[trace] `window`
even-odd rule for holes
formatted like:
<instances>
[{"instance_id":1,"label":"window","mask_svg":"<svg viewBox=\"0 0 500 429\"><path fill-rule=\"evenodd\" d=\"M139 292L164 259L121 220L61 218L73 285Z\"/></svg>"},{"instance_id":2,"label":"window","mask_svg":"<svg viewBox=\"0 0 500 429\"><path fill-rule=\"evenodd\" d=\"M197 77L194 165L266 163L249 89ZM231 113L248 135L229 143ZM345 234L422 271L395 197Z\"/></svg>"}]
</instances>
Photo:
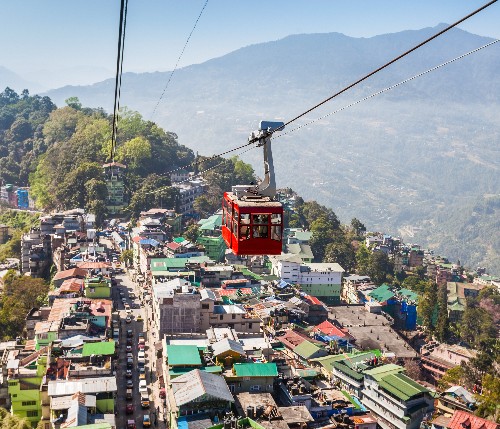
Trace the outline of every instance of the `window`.
<instances>
[{"instance_id":1,"label":"window","mask_svg":"<svg viewBox=\"0 0 500 429\"><path fill-rule=\"evenodd\" d=\"M22 401L22 406L31 406L36 405L36 401Z\"/></svg>"},{"instance_id":2,"label":"window","mask_svg":"<svg viewBox=\"0 0 500 429\"><path fill-rule=\"evenodd\" d=\"M274 224L280 224L282 223L281 218L281 214L271 214L271 223Z\"/></svg>"},{"instance_id":3,"label":"window","mask_svg":"<svg viewBox=\"0 0 500 429\"><path fill-rule=\"evenodd\" d=\"M248 328L251 329L252 329L252 323L251 322L248 324Z\"/></svg>"},{"instance_id":4,"label":"window","mask_svg":"<svg viewBox=\"0 0 500 429\"><path fill-rule=\"evenodd\" d=\"M209 304L202 304L202 309L209 309Z\"/></svg>"},{"instance_id":5,"label":"window","mask_svg":"<svg viewBox=\"0 0 500 429\"><path fill-rule=\"evenodd\" d=\"M37 417L38 415L38 411L36 410L28 410L26 416L29 417Z\"/></svg>"},{"instance_id":6,"label":"window","mask_svg":"<svg viewBox=\"0 0 500 429\"><path fill-rule=\"evenodd\" d=\"M250 385L250 389L251 393L253 390L254 392L256 391L260 391L261 389L259 385L252 385L251 387Z\"/></svg>"},{"instance_id":7,"label":"window","mask_svg":"<svg viewBox=\"0 0 500 429\"><path fill-rule=\"evenodd\" d=\"M236 315L234 314L231 315L233 320L236 319Z\"/></svg>"},{"instance_id":8,"label":"window","mask_svg":"<svg viewBox=\"0 0 500 429\"><path fill-rule=\"evenodd\" d=\"M261 225L263 226L253 226L253 238L268 238L268 226L266 225L267 226Z\"/></svg>"},{"instance_id":9,"label":"window","mask_svg":"<svg viewBox=\"0 0 500 429\"><path fill-rule=\"evenodd\" d=\"M254 225L267 225L269 222L269 215L267 214L256 214L252 215L252 220Z\"/></svg>"}]
</instances>

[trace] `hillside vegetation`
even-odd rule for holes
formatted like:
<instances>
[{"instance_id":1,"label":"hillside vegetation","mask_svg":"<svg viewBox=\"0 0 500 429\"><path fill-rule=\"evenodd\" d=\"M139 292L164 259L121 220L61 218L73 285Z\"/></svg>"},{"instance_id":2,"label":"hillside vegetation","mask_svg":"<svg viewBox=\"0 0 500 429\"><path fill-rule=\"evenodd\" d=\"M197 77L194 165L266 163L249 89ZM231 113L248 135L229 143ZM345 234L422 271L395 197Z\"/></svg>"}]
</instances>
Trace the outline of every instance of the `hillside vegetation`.
<instances>
[{"instance_id":1,"label":"hillside vegetation","mask_svg":"<svg viewBox=\"0 0 500 429\"><path fill-rule=\"evenodd\" d=\"M350 103L490 42L489 38L454 29L287 128L287 136L275 138L273 146L278 186L290 186L306 199L313 199L332 208L344 222L354 217L363 218L370 230L380 230L398 235L400 231L414 231L404 236L405 241L431 245L437 251L471 266L485 265L492 271L500 272L499 229L493 216L476 217L473 225L467 217L482 200L500 195L500 183L497 179L500 168L499 145L500 61L497 44L372 99L294 131L295 127L334 111ZM248 46L216 59L177 70L166 95L155 114L155 121L167 128L174 128L185 144L206 155L241 145L260 120L288 120L443 28L440 24L436 27L366 38L355 38L336 33L295 35L276 41ZM122 96L125 103L146 116L151 115L170 73L127 73L123 78ZM48 93L58 102L75 94L87 105L109 108L112 100L112 81L106 81L83 87L65 87ZM253 151L244 156L257 168L261 169L261 153ZM468 228L467 241L456 238L464 227Z\"/></svg>"}]
</instances>

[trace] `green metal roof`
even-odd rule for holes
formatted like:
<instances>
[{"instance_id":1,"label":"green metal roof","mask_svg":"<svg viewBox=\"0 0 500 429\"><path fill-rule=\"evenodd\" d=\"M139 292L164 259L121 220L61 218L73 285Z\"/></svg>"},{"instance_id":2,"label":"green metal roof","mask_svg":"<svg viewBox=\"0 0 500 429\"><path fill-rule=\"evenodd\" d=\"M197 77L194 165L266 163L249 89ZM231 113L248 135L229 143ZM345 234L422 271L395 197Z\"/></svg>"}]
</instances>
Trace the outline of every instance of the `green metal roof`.
<instances>
[{"instance_id":1,"label":"green metal roof","mask_svg":"<svg viewBox=\"0 0 500 429\"><path fill-rule=\"evenodd\" d=\"M83 346L82 356L101 355L113 355L115 352L115 341L102 341L104 342L86 343Z\"/></svg>"},{"instance_id":2,"label":"green metal roof","mask_svg":"<svg viewBox=\"0 0 500 429\"><path fill-rule=\"evenodd\" d=\"M321 349L319 347L312 343L306 340L301 343L294 348L293 351L295 353L301 357L305 359L308 359Z\"/></svg>"},{"instance_id":3,"label":"green metal roof","mask_svg":"<svg viewBox=\"0 0 500 429\"><path fill-rule=\"evenodd\" d=\"M236 363L232 366L237 377L278 377L277 365L273 362L274 363Z\"/></svg>"},{"instance_id":4,"label":"green metal roof","mask_svg":"<svg viewBox=\"0 0 500 429\"><path fill-rule=\"evenodd\" d=\"M394 292L390 289L389 285L388 285L384 283L380 286L368 294L371 297L377 301L381 303L386 301L390 299L394 296Z\"/></svg>"},{"instance_id":5,"label":"green metal roof","mask_svg":"<svg viewBox=\"0 0 500 429\"><path fill-rule=\"evenodd\" d=\"M298 240L303 242L307 242L308 241L312 238L312 234L314 234L310 231L295 231L293 236Z\"/></svg>"},{"instance_id":6,"label":"green metal roof","mask_svg":"<svg viewBox=\"0 0 500 429\"><path fill-rule=\"evenodd\" d=\"M177 237L173 239L173 242L181 244L179 243L181 243L187 240L184 239L186 238L181 237Z\"/></svg>"},{"instance_id":7,"label":"green metal roof","mask_svg":"<svg viewBox=\"0 0 500 429\"><path fill-rule=\"evenodd\" d=\"M169 366L185 366L189 365L194 366L201 366L202 363L198 347L195 345L167 345L167 361Z\"/></svg>"},{"instance_id":8,"label":"green metal roof","mask_svg":"<svg viewBox=\"0 0 500 429\"><path fill-rule=\"evenodd\" d=\"M408 289L404 288L403 288L398 292L402 295L408 298L409 300L417 302L419 297L420 296L416 293Z\"/></svg>"},{"instance_id":9,"label":"green metal roof","mask_svg":"<svg viewBox=\"0 0 500 429\"><path fill-rule=\"evenodd\" d=\"M170 376L176 377L184 374L193 370L193 368L191 367L184 368L182 367L174 367L176 368L171 368L169 371ZM222 367L220 366L210 366L208 367L201 367L197 369L199 369L206 372L213 373L222 373Z\"/></svg>"},{"instance_id":10,"label":"green metal roof","mask_svg":"<svg viewBox=\"0 0 500 429\"><path fill-rule=\"evenodd\" d=\"M403 374L393 374L383 377L379 382L379 386L386 391L402 401L406 401L415 396L421 393L428 392L428 390L411 379Z\"/></svg>"},{"instance_id":11,"label":"green metal roof","mask_svg":"<svg viewBox=\"0 0 500 429\"><path fill-rule=\"evenodd\" d=\"M310 360L317 362L324 367L327 371L331 372L333 368L333 363L342 361L346 358L343 354L340 354L336 355L330 355L318 358L312 359Z\"/></svg>"},{"instance_id":12,"label":"green metal roof","mask_svg":"<svg viewBox=\"0 0 500 429\"><path fill-rule=\"evenodd\" d=\"M352 369L348 366L342 362L334 362L333 365L334 368L339 371L353 379L360 382L364 379L364 375L360 372L358 372Z\"/></svg>"},{"instance_id":13,"label":"green metal roof","mask_svg":"<svg viewBox=\"0 0 500 429\"><path fill-rule=\"evenodd\" d=\"M313 369L299 369L296 374L303 378L307 379L309 378L310 379L315 377L318 375L318 371Z\"/></svg>"},{"instance_id":14,"label":"green metal roof","mask_svg":"<svg viewBox=\"0 0 500 429\"><path fill-rule=\"evenodd\" d=\"M200 220L198 223L199 227L200 225L200 230L213 230L222 225L222 215L213 215L209 217L210 218Z\"/></svg>"},{"instance_id":15,"label":"green metal roof","mask_svg":"<svg viewBox=\"0 0 500 429\"><path fill-rule=\"evenodd\" d=\"M199 257L183 258L155 258L151 260L151 272L160 271L167 271L171 269L180 269L185 268L187 263L198 263L207 262L211 259L207 256L197 256Z\"/></svg>"},{"instance_id":16,"label":"green metal roof","mask_svg":"<svg viewBox=\"0 0 500 429\"><path fill-rule=\"evenodd\" d=\"M403 372L404 368L398 365L392 364L382 365L377 367L365 370L364 373L374 378L375 380L379 381L385 377L391 374L395 374Z\"/></svg>"}]
</instances>

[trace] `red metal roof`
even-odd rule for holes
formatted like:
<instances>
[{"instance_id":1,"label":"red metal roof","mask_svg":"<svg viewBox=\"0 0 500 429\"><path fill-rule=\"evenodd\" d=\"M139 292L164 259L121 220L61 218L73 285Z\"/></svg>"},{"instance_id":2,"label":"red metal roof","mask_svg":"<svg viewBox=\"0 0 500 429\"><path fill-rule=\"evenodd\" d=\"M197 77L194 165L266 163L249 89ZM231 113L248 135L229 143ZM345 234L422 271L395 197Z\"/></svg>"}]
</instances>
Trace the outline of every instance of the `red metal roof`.
<instances>
[{"instance_id":1,"label":"red metal roof","mask_svg":"<svg viewBox=\"0 0 500 429\"><path fill-rule=\"evenodd\" d=\"M85 277L87 273L84 269L80 268L74 268L68 270L57 272L53 279L54 280L58 280L72 278L76 278L78 277L83 278Z\"/></svg>"},{"instance_id":2,"label":"red metal roof","mask_svg":"<svg viewBox=\"0 0 500 429\"><path fill-rule=\"evenodd\" d=\"M75 278L71 278L64 281L59 289L59 292L78 292L82 290L83 288L84 280L82 279Z\"/></svg>"},{"instance_id":3,"label":"red metal roof","mask_svg":"<svg viewBox=\"0 0 500 429\"><path fill-rule=\"evenodd\" d=\"M320 332L328 336L337 336L341 338L347 337L351 337L350 336L346 330L339 329L330 322L327 320L320 324L316 326L315 325L314 331L316 332Z\"/></svg>"},{"instance_id":4,"label":"red metal roof","mask_svg":"<svg viewBox=\"0 0 500 429\"><path fill-rule=\"evenodd\" d=\"M316 297L310 295L306 295L304 298L311 303L317 305L323 305L323 303Z\"/></svg>"},{"instance_id":5,"label":"red metal roof","mask_svg":"<svg viewBox=\"0 0 500 429\"><path fill-rule=\"evenodd\" d=\"M474 415L470 413L464 411L456 410L452 417L450 422L447 428L454 429L499 429L500 425L492 421L481 418Z\"/></svg>"},{"instance_id":6,"label":"red metal roof","mask_svg":"<svg viewBox=\"0 0 500 429\"><path fill-rule=\"evenodd\" d=\"M181 247L181 244L175 242L172 242L168 243L166 247L172 250L176 250Z\"/></svg>"},{"instance_id":7,"label":"red metal roof","mask_svg":"<svg viewBox=\"0 0 500 429\"><path fill-rule=\"evenodd\" d=\"M82 262L77 264L78 268L85 269L97 269L108 268L112 267L110 263L102 262Z\"/></svg>"}]
</instances>

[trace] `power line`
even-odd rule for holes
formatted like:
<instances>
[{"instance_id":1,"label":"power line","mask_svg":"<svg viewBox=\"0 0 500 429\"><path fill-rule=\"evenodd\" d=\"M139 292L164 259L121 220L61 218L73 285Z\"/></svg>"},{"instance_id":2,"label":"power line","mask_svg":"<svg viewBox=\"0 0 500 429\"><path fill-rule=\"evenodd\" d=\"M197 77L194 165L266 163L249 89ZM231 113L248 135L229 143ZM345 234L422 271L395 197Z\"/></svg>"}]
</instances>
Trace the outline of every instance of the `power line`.
<instances>
[{"instance_id":1,"label":"power line","mask_svg":"<svg viewBox=\"0 0 500 429\"><path fill-rule=\"evenodd\" d=\"M169 76L168 80L164 89L158 101L155 106L151 115L150 120L151 120L155 113L164 95L177 68L181 58L183 55L193 33L207 5L208 0L206 0L203 6L187 39L182 50L172 71Z\"/></svg>"},{"instance_id":2,"label":"power line","mask_svg":"<svg viewBox=\"0 0 500 429\"><path fill-rule=\"evenodd\" d=\"M273 137L273 140L289 134L298 130L306 126L308 126L318 121L347 109L376 96L389 91L418 78L443 67L466 57L470 55L495 44L500 41L500 38L495 40L475 49L461 55L431 68L427 70L381 90L349 104L341 108L322 116L296 127L286 131L275 137Z\"/></svg>"},{"instance_id":3,"label":"power line","mask_svg":"<svg viewBox=\"0 0 500 429\"><path fill-rule=\"evenodd\" d=\"M445 33L476 14L497 2L497 0L491 0L491 1L467 15L459 20L413 47L376 69L329 97L290 120L280 127L270 131L271 134L277 131L281 131L286 126L299 119L314 110L341 94L345 92L372 76L416 50L438 37Z\"/></svg>"},{"instance_id":4,"label":"power line","mask_svg":"<svg viewBox=\"0 0 500 429\"><path fill-rule=\"evenodd\" d=\"M120 13L119 35L118 39L117 60L115 82L113 118L112 128L111 151L111 161L114 162L115 158L116 148L117 128L120 94L121 96L121 83L125 40L126 18L127 14L128 0L121 0Z\"/></svg>"}]
</instances>

